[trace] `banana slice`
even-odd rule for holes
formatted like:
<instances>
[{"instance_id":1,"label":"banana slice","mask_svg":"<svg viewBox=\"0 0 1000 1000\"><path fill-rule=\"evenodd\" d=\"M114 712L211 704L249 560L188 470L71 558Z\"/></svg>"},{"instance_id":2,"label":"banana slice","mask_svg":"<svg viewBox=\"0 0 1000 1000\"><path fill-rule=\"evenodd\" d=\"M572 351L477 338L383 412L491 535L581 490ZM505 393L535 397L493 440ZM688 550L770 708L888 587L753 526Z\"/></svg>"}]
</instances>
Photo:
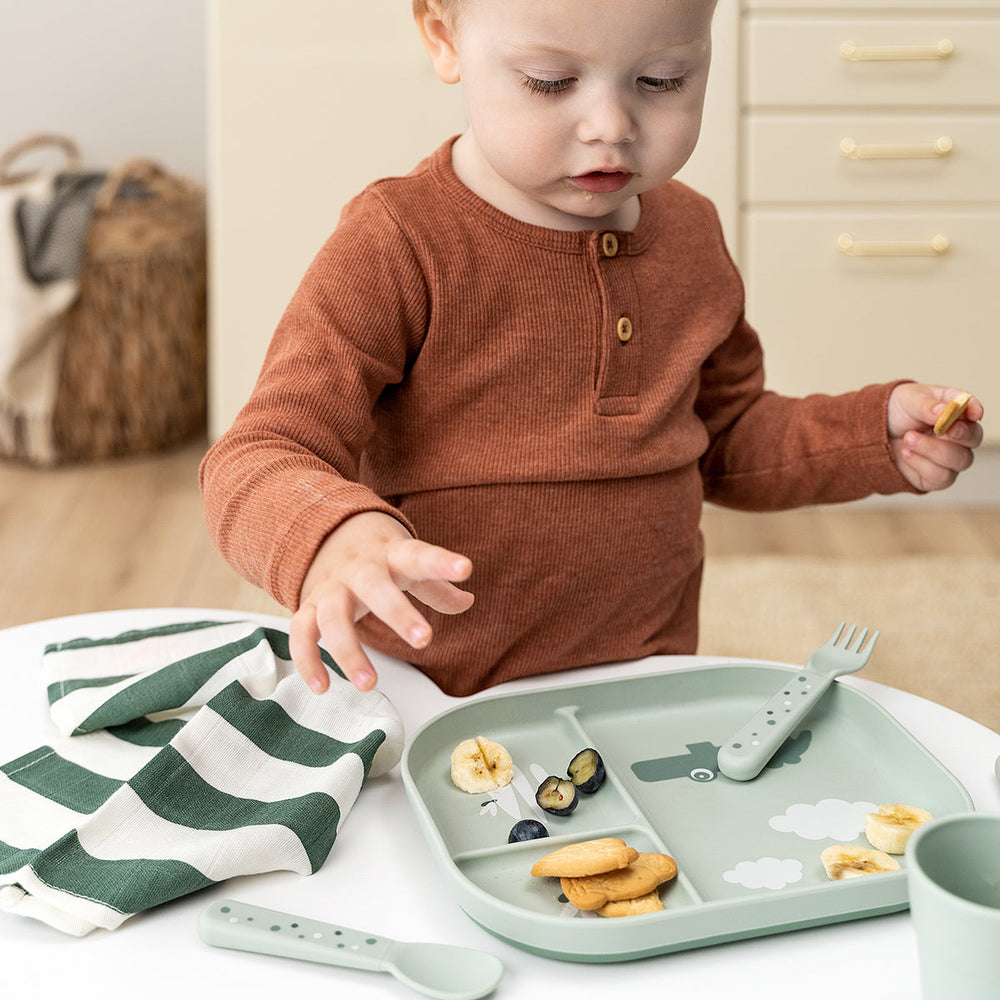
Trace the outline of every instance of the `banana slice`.
<instances>
[{"instance_id":1,"label":"banana slice","mask_svg":"<svg viewBox=\"0 0 1000 1000\"><path fill-rule=\"evenodd\" d=\"M822 850L821 857L824 868L829 879L836 880L884 872L900 870L900 865L895 859L883 852L855 845L834 845Z\"/></svg>"},{"instance_id":2,"label":"banana slice","mask_svg":"<svg viewBox=\"0 0 1000 1000\"><path fill-rule=\"evenodd\" d=\"M502 745L485 737L478 736L462 741L453 751L451 757L451 779L458 788L470 793L484 793L507 785L513 780L514 772L511 755Z\"/></svg>"},{"instance_id":3,"label":"banana slice","mask_svg":"<svg viewBox=\"0 0 1000 1000\"><path fill-rule=\"evenodd\" d=\"M873 848L891 855L900 855L904 853L907 841L919 825L933 819L932 815L922 808L896 803L897 804L880 805L877 813L866 814L866 837Z\"/></svg>"}]
</instances>

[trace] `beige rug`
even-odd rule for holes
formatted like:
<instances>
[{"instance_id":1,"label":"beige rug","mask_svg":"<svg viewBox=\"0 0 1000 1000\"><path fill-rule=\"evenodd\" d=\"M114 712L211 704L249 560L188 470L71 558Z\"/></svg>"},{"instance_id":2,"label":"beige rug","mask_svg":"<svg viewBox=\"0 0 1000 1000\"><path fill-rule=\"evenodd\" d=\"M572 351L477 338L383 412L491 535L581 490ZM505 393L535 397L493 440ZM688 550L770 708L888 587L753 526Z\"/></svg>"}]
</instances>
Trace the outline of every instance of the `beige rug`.
<instances>
[{"instance_id":1,"label":"beige rug","mask_svg":"<svg viewBox=\"0 0 1000 1000\"><path fill-rule=\"evenodd\" d=\"M1000 733L1000 560L975 557L911 557L860 561L768 557L764 558L720 558L707 562L702 601L700 653L801 663L830 636L840 620L878 629L881 635L872 657L859 676L906 690L953 709Z\"/></svg>"}]
</instances>

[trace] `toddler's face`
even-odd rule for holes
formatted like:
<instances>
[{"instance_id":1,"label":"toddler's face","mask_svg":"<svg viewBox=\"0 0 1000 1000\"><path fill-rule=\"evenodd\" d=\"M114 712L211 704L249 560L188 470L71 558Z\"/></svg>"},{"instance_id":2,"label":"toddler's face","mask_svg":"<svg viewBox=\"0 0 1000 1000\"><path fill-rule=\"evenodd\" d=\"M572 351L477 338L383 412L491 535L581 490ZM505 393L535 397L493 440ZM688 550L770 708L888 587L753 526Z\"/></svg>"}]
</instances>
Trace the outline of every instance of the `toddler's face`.
<instances>
[{"instance_id":1,"label":"toddler's face","mask_svg":"<svg viewBox=\"0 0 1000 1000\"><path fill-rule=\"evenodd\" d=\"M698 137L710 58L710 31L714 0L473 0L465 4L453 39L471 128L455 145L454 164L463 181L497 207L522 220L553 228L632 228L638 218L638 195L669 180L689 158Z\"/></svg>"}]
</instances>

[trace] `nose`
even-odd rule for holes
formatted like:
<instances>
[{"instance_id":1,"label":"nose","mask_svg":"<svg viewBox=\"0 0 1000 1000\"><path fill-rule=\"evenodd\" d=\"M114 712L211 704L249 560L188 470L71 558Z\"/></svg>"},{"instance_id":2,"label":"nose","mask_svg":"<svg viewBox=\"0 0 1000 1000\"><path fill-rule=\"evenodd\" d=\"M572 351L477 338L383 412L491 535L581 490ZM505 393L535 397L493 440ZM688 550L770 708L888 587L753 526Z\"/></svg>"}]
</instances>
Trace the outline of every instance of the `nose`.
<instances>
[{"instance_id":1,"label":"nose","mask_svg":"<svg viewBox=\"0 0 1000 1000\"><path fill-rule=\"evenodd\" d=\"M620 94L611 92L603 94L587 103L578 124L578 136L581 141L587 143L604 143L610 145L632 142L636 136L636 122L626 100Z\"/></svg>"}]
</instances>

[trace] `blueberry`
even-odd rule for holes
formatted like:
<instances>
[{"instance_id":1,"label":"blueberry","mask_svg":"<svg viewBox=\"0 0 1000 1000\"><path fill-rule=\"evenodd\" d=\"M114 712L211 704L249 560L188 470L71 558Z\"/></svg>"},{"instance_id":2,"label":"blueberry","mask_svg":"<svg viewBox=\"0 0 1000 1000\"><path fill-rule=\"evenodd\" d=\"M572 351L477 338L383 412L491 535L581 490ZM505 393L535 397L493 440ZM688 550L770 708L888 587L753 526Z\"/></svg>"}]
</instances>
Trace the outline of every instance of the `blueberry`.
<instances>
[{"instance_id":1,"label":"blueberry","mask_svg":"<svg viewBox=\"0 0 1000 1000\"><path fill-rule=\"evenodd\" d=\"M570 814L578 804L579 800L575 786L572 781L549 775L541 784L536 791L536 802L545 811L553 815L562 816Z\"/></svg>"},{"instance_id":2,"label":"blueberry","mask_svg":"<svg viewBox=\"0 0 1000 1000\"><path fill-rule=\"evenodd\" d=\"M593 748L588 748L581 751L573 758L568 767L568 774L575 786L583 793L590 794L596 792L605 780L606 773L603 761L597 750Z\"/></svg>"},{"instance_id":3,"label":"blueberry","mask_svg":"<svg viewBox=\"0 0 1000 1000\"><path fill-rule=\"evenodd\" d=\"M508 843L514 843L549 837L548 831L542 822L532 819L525 819L516 823L511 829L508 838Z\"/></svg>"}]
</instances>

